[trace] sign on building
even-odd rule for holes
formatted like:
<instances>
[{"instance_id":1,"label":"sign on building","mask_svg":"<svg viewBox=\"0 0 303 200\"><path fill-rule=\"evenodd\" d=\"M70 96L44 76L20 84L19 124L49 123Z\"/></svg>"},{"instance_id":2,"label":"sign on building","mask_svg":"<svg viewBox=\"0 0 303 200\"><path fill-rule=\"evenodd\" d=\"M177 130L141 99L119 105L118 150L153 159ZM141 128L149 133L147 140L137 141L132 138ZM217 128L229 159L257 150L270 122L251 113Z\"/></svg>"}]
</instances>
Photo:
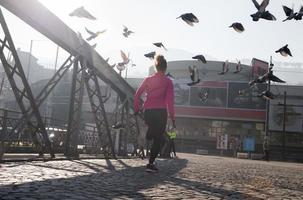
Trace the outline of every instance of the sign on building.
<instances>
[{"instance_id":1,"label":"sign on building","mask_svg":"<svg viewBox=\"0 0 303 200\"><path fill-rule=\"evenodd\" d=\"M228 149L228 135L226 134L217 134L217 149Z\"/></svg>"}]
</instances>

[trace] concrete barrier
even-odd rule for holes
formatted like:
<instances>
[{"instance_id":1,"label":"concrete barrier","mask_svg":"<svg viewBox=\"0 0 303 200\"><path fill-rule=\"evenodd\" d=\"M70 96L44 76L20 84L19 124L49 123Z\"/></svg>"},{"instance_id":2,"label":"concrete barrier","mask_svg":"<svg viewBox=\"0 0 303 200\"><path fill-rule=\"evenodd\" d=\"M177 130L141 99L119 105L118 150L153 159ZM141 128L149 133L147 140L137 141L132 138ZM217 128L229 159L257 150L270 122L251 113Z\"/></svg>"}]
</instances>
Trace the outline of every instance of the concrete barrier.
<instances>
[{"instance_id":1,"label":"concrete barrier","mask_svg":"<svg viewBox=\"0 0 303 200\"><path fill-rule=\"evenodd\" d=\"M249 154L247 153L238 152L237 154L237 158L244 159L248 159L249 158Z\"/></svg>"},{"instance_id":2,"label":"concrete barrier","mask_svg":"<svg viewBox=\"0 0 303 200\"><path fill-rule=\"evenodd\" d=\"M197 149L196 152L196 154L203 155L208 155L208 150L201 149Z\"/></svg>"},{"instance_id":3,"label":"concrete barrier","mask_svg":"<svg viewBox=\"0 0 303 200\"><path fill-rule=\"evenodd\" d=\"M256 160L262 160L264 155L259 153L251 153L251 159Z\"/></svg>"}]
</instances>

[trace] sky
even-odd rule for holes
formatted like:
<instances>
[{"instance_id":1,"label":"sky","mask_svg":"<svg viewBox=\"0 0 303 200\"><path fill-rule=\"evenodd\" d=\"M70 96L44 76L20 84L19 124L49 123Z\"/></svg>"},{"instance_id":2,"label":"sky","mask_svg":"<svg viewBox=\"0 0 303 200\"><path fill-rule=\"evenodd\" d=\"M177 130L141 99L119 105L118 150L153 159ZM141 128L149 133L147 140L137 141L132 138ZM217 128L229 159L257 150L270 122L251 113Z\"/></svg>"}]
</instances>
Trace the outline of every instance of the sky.
<instances>
[{"instance_id":1,"label":"sky","mask_svg":"<svg viewBox=\"0 0 303 200\"><path fill-rule=\"evenodd\" d=\"M254 23L249 15L257 11L251 0L155 0L151 1L143 0L39 0L49 9L76 32L80 32L84 38L88 36L85 31L85 27L93 31L108 30L90 44L98 43L96 49L103 58L110 57L110 63L121 62L120 51L130 52L131 59L138 65L129 69L129 76L137 77L147 76L148 68L154 63L143 56L144 54L154 50L166 56L168 60L181 60L188 59L197 54L203 54L209 60L229 60L234 62L238 59L243 60L251 60L253 57L267 61L273 55L273 61L279 63L303 63L303 21L281 21L286 18L281 5L292 7L297 11L303 4L303 0L272 0L267 8L276 17L278 21L270 21L260 20ZM32 53L38 58L40 63L50 68L54 67L56 49L56 45L11 14L6 11L4 13L10 27L16 46L29 52L30 40L34 40ZM86 19L68 16L71 11L83 5L97 20L93 21ZM182 14L190 12L194 13L200 22L192 27L181 20L176 18ZM283 57L274 51L287 44L292 51L293 57ZM245 28L244 33L238 33L228 26L234 22L241 22ZM122 36L123 24L136 33L127 38ZM167 52L151 45L155 42L162 42L168 50ZM59 56L62 61L66 55L61 49Z\"/></svg>"}]
</instances>

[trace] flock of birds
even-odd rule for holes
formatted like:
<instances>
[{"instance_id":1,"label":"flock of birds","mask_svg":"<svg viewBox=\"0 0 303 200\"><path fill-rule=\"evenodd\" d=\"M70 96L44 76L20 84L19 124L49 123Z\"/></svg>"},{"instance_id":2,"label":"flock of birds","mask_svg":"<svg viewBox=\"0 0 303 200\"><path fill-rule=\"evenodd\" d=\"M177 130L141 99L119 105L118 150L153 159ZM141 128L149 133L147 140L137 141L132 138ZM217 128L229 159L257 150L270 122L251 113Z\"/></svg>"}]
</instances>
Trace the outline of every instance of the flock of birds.
<instances>
[{"instance_id":1,"label":"flock of birds","mask_svg":"<svg viewBox=\"0 0 303 200\"><path fill-rule=\"evenodd\" d=\"M253 21L258 21L259 19L270 20L276 20L276 17L267 10L266 9L269 4L269 0L263 0L261 4L258 3L257 0L252 0L253 3L257 10L257 12L250 15ZM288 7L283 5L283 9L287 18L283 20L283 22L289 20L302 20L303 14L303 5L298 12L295 12L293 8L292 9ZM96 18L91 14L82 6L76 9L69 14L69 16L74 16L91 20L96 20ZM200 82L199 72L196 66L190 67L189 65L188 69L191 82L186 85L192 86ZM192 13L185 13L176 18L177 19L181 18L182 20L190 26L199 23L199 19ZM264 82L269 79L276 82L285 82L280 79L274 76L271 71L271 74L267 74L252 81L250 85L257 83ZM122 50L120 52L122 60L123 61L110 66L115 67L115 66L120 70L125 69L125 65L130 63L129 53L127 56ZM85 28L89 36L85 40L90 41L96 38L107 31L105 30L94 32ZM287 44L274 52L279 53L283 56L292 56L291 52ZM229 27L234 29L236 32L241 33L245 31L244 26L239 22L233 22ZM222 71L218 72L218 75L226 74L229 70L229 63L227 59L222 65ZM126 38L135 33L127 27L123 25L122 35ZM203 54L199 54L191 58L194 59L204 64L208 62L207 61ZM144 54L144 56L150 59L153 59L157 52L154 51ZM232 73L238 73L242 70L242 66L240 61L237 61L236 70ZM157 47L162 48L167 51L167 49L162 42L157 42L152 44ZM173 77L169 72L167 76ZM96 44L91 46L95 49ZM263 95L271 96L267 93ZM133 67L136 65L131 62ZM200 97L203 99L206 97Z\"/></svg>"}]
</instances>

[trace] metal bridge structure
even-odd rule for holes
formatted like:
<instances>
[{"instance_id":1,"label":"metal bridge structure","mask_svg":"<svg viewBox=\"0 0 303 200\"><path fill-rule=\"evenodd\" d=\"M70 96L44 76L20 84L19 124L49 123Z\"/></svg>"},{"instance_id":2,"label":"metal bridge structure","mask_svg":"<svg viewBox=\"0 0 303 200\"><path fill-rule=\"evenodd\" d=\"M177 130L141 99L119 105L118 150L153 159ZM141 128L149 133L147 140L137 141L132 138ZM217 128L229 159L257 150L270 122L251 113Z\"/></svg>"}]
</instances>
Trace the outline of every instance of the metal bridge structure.
<instances>
[{"instance_id":1,"label":"metal bridge structure","mask_svg":"<svg viewBox=\"0 0 303 200\"><path fill-rule=\"evenodd\" d=\"M127 135L132 135L136 136L140 131L137 117L130 112L133 106L133 98L135 91L87 42L80 37L61 20L40 3L36 0L29 0L25 1L15 0L0 0L0 21L2 30L4 37L0 39L0 58L6 75L16 100L21 112L18 117L10 118L5 111L0 116L0 123L1 127L0 136L0 148L4 147L16 133L21 133L24 128L31 130L31 139L37 148L40 155L42 155L46 152L50 153L50 157L55 157L55 151L48 135L46 125L42 118L39 108L47 98L64 75L68 70L72 70L72 79L68 119L64 141L64 152L67 157L79 157L78 147L80 134L83 128L81 121L81 115L84 92L86 89L89 100L92 113L94 117L99 143L103 150L113 157L116 156L111 132L111 128L104 104L106 100L102 94L103 92L100 86L101 80L116 92L118 97L117 106L115 112L115 123L119 122L123 124L123 144L125 150L127 143ZM48 38L70 54L61 66L55 73L38 95L34 96L29 83L26 77L15 47L8 25L2 12L1 8L4 8L22 20L30 26ZM5 55L10 54L10 59ZM11 122L8 128L7 122Z\"/></svg>"}]
</instances>

